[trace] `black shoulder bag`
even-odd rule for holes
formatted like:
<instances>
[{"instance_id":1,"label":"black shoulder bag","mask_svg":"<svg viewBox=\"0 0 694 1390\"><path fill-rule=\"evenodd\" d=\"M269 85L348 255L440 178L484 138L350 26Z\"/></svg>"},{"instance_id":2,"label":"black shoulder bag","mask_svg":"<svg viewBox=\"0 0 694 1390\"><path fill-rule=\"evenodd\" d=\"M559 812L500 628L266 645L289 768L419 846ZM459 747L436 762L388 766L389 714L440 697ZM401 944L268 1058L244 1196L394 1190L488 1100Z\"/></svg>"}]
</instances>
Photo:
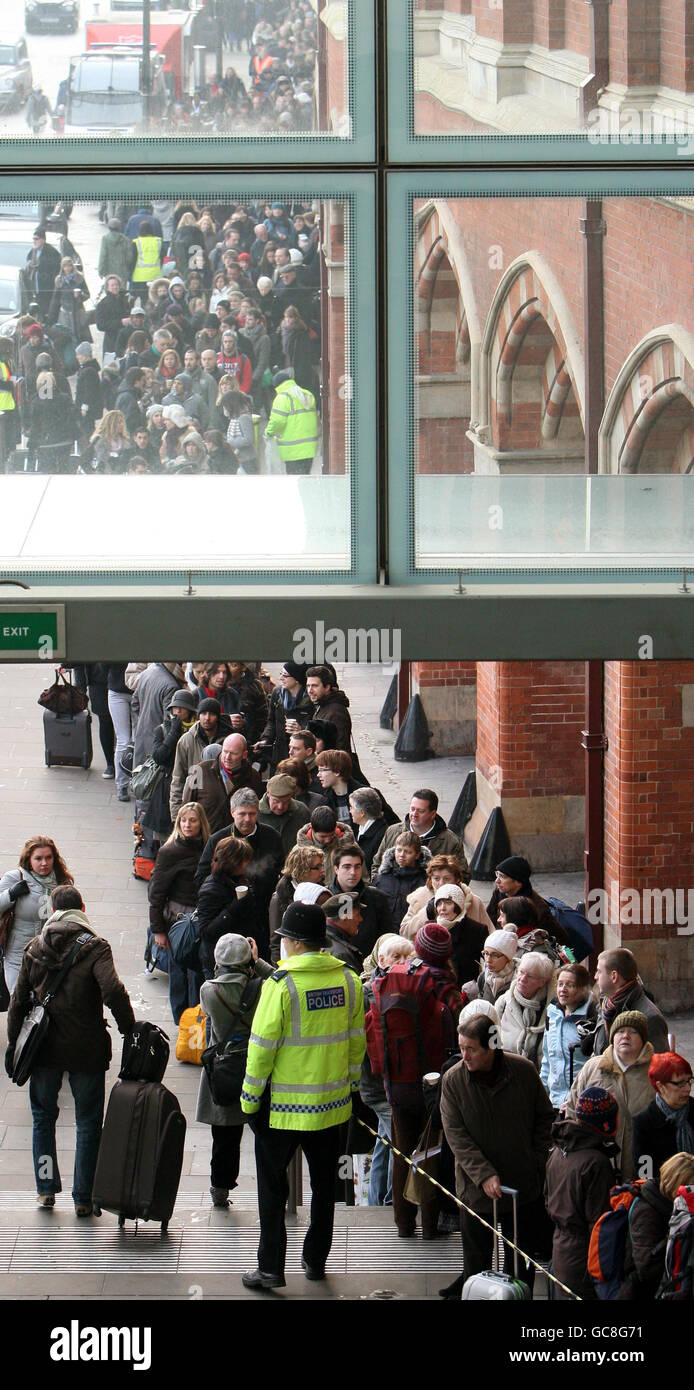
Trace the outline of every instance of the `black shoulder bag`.
<instances>
[{"instance_id":1,"label":"black shoulder bag","mask_svg":"<svg viewBox=\"0 0 694 1390\"><path fill-rule=\"evenodd\" d=\"M263 982L258 976L252 976L245 986L237 1009L233 1012L230 1026L222 1040L203 1051L201 1060L207 1076L213 1101L219 1106L229 1106L239 1102L245 1075L250 1031L244 1035L233 1036L239 1017L255 1006Z\"/></svg>"}]
</instances>

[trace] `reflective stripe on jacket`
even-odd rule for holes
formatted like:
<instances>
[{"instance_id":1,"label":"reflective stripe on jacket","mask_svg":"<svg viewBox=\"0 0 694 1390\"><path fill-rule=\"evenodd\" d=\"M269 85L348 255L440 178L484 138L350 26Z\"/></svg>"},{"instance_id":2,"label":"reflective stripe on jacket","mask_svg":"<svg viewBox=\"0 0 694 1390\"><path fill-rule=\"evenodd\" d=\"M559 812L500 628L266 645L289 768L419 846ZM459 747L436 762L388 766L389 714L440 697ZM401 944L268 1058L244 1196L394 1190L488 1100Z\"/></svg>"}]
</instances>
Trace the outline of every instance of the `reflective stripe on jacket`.
<instances>
[{"instance_id":1,"label":"reflective stripe on jacket","mask_svg":"<svg viewBox=\"0 0 694 1390\"><path fill-rule=\"evenodd\" d=\"M309 952L282 960L279 971L265 982L253 1022L241 1102L243 1112L249 1116L257 1112L268 1080L271 1087L269 1117L270 1129L321 1130L347 1121L351 1112L351 1092L357 1089L365 1046L363 990L354 972L329 954Z\"/></svg>"},{"instance_id":2,"label":"reflective stripe on jacket","mask_svg":"<svg viewBox=\"0 0 694 1390\"><path fill-rule=\"evenodd\" d=\"M282 383L277 389L265 433L269 437L276 437L282 462L315 457L318 446L318 420L314 395L291 379Z\"/></svg>"},{"instance_id":3,"label":"reflective stripe on jacket","mask_svg":"<svg viewBox=\"0 0 694 1390\"><path fill-rule=\"evenodd\" d=\"M15 409L15 402L13 392L9 389L5 390L0 388L0 411L4 412L8 412ZM0 361L0 383L11 382L11 373L9 368L6 363Z\"/></svg>"},{"instance_id":4,"label":"reflective stripe on jacket","mask_svg":"<svg viewBox=\"0 0 694 1390\"><path fill-rule=\"evenodd\" d=\"M132 275L133 282L147 283L162 276L161 257L161 241L159 237L152 236L134 238L137 255L137 260Z\"/></svg>"}]
</instances>

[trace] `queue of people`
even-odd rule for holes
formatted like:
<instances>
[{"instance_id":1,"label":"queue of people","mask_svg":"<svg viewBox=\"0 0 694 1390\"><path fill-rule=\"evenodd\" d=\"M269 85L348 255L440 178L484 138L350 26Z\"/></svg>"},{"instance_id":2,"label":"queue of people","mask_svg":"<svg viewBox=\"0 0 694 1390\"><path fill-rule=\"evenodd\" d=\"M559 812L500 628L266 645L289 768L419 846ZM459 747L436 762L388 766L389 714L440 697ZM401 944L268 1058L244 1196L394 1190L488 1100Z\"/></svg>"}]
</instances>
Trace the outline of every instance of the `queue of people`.
<instances>
[{"instance_id":1,"label":"queue of people","mask_svg":"<svg viewBox=\"0 0 694 1390\"><path fill-rule=\"evenodd\" d=\"M285 662L274 689L259 662L132 663L124 669L84 669L89 693L98 674L115 698L126 689L135 767L151 758L161 773L151 800L135 804L138 844L147 834L150 848L148 959L168 971L170 1006L176 1024L187 1008L205 1010L211 1045L223 1041L234 1019L234 1038L249 1041L246 1074L238 1101L221 1105L203 1071L196 1114L211 1130L210 1196L214 1207L225 1208L237 1182L244 1124L254 1131L260 1218L259 1266L243 1277L248 1289L271 1290L285 1283L287 1166L299 1145L309 1161L313 1207L302 1259L307 1279L322 1280L331 1245L338 1159L345 1151L352 1096L377 1138L369 1183L369 1204L389 1204L399 1238L432 1240L460 1225L463 1272L441 1295L460 1298L464 1283L491 1265L492 1237L485 1225L499 1200L501 1232L509 1239L514 1225L503 1188L518 1191L518 1246L549 1269L560 1297L595 1298L602 1276L596 1231L625 1194L634 1207L633 1235L611 1277L609 1298L646 1299L673 1292L667 1235L675 1204L694 1187L694 1111L691 1064L675 1050L664 1015L642 982L636 957L624 946L600 952L594 977L569 946L566 931L532 883L531 865L520 855L500 861L487 906L471 888L464 844L442 821L434 788L417 788L404 817L387 826L386 805L341 743L353 748L349 701L332 666ZM76 945L72 1008L88 999L84 1020L62 1026L31 1083L35 1155L54 1152L53 1105L63 1070L68 1072L77 1107L78 1147L73 1193L77 1215L88 1215L109 1051L103 1042L102 1002L111 1007L122 1033L132 1027L132 1009L113 969L110 948L95 935L70 869L51 838L35 835L0 881L0 914L8 913L3 970L10 998L8 1065L30 989ZM408 1157L433 1130L441 1130L438 1176L447 1195L411 1178ZM184 967L174 959L168 932L192 912L198 925L198 956ZM39 1205L51 1207L61 1186L56 1161L50 1178L36 1174ZM521 1278L533 1288L534 1264L521 1260ZM123 758L123 797L128 800L128 760ZM114 698L113 712L122 722L123 700Z\"/></svg>"},{"instance_id":2,"label":"queue of people","mask_svg":"<svg viewBox=\"0 0 694 1390\"><path fill-rule=\"evenodd\" d=\"M102 287L92 302L78 249L64 235L61 254L48 240L45 224L37 225L23 274L30 310L17 319L15 336L0 338L0 440L5 467L46 473L147 474L256 474L273 469L291 474L309 473L319 448L320 384L320 224L315 208L297 204L161 202L112 206L97 258Z\"/></svg>"}]
</instances>

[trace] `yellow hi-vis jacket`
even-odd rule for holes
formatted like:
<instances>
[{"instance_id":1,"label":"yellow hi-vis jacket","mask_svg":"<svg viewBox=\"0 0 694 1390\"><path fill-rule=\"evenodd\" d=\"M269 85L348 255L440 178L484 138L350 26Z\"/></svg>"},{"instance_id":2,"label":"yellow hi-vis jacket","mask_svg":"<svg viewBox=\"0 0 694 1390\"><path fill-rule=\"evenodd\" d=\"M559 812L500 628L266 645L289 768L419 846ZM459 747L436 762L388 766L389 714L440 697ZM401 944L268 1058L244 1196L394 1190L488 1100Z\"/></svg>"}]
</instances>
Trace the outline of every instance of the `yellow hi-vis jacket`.
<instances>
[{"instance_id":1,"label":"yellow hi-vis jacket","mask_svg":"<svg viewBox=\"0 0 694 1390\"><path fill-rule=\"evenodd\" d=\"M267 1082L271 1081L269 1123L272 1129L322 1130L347 1121L351 1113L351 1092L357 1089L365 1047L363 988L353 971L328 953L309 952L284 959L275 974L265 981L253 1020L241 1100L242 1111L249 1116L258 1111Z\"/></svg>"},{"instance_id":2,"label":"yellow hi-vis jacket","mask_svg":"<svg viewBox=\"0 0 694 1390\"><path fill-rule=\"evenodd\" d=\"M0 361L0 412L9 412L15 410L16 406L13 391L4 384L11 382L11 373L10 369L5 362Z\"/></svg>"},{"instance_id":3,"label":"yellow hi-vis jacket","mask_svg":"<svg viewBox=\"0 0 694 1390\"><path fill-rule=\"evenodd\" d=\"M162 276L161 255L162 240L155 236L135 237L134 239L137 255L136 265L132 273L132 282L147 283Z\"/></svg>"},{"instance_id":4,"label":"yellow hi-vis jacket","mask_svg":"<svg viewBox=\"0 0 694 1390\"><path fill-rule=\"evenodd\" d=\"M265 432L266 436L276 438L282 462L313 458L317 454L319 434L315 398L310 391L299 386L292 378L281 383L277 389Z\"/></svg>"}]
</instances>

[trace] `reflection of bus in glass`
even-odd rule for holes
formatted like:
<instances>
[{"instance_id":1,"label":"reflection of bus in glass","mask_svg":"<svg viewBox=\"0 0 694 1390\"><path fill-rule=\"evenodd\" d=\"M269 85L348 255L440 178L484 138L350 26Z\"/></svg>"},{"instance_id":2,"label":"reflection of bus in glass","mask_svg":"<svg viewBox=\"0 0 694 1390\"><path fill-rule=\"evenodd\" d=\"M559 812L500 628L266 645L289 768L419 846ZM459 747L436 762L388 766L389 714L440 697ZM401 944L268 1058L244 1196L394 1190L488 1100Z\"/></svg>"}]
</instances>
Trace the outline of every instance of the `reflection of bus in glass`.
<instances>
[{"instance_id":1,"label":"reflection of bus in glass","mask_svg":"<svg viewBox=\"0 0 694 1390\"><path fill-rule=\"evenodd\" d=\"M164 60L153 45L150 59L151 87L148 100L148 119L146 114L143 87L141 46L129 46L124 44L90 51L71 60L67 88L65 136L92 135L129 136L143 132L144 126L158 123L165 116L168 104L168 94L163 72Z\"/></svg>"}]
</instances>

